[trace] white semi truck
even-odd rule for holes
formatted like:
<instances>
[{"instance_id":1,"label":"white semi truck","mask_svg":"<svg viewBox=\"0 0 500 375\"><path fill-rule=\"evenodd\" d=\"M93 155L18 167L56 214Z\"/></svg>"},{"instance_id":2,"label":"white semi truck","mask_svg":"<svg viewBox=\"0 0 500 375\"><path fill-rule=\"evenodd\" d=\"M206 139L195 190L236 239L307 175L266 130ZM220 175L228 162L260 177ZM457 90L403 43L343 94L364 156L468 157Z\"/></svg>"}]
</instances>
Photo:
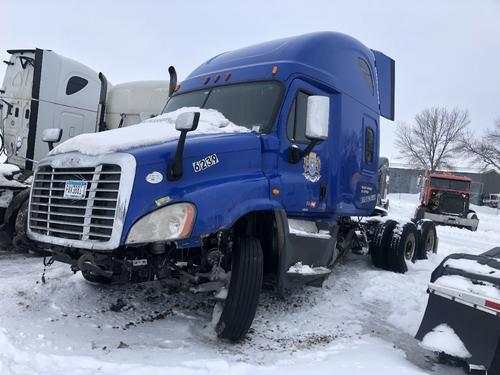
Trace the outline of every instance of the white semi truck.
<instances>
[{"instance_id":1,"label":"white semi truck","mask_svg":"<svg viewBox=\"0 0 500 375\"><path fill-rule=\"evenodd\" d=\"M4 230L12 236L16 235L16 221L23 221L25 216L17 217L29 194L30 177L37 161L43 158L50 149L44 141L44 134L49 135L46 130L56 128L61 130L53 141L63 141L83 133L91 133L131 125L161 113L172 88L167 80L143 81L125 83L113 86L108 82L104 74L93 70L83 64L46 49L16 49L7 51L10 56L9 60L4 61L7 67L0 93L0 153L4 162L19 167L0 165L0 217Z\"/></svg>"}]
</instances>

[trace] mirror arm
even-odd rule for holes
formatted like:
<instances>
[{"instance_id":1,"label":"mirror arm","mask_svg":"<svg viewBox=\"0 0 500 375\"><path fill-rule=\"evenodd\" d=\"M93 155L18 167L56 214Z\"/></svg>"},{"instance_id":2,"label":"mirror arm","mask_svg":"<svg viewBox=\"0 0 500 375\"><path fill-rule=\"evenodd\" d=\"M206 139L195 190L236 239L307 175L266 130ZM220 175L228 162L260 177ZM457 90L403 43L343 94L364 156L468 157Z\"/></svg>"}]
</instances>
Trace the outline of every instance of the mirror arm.
<instances>
[{"instance_id":1,"label":"mirror arm","mask_svg":"<svg viewBox=\"0 0 500 375\"><path fill-rule=\"evenodd\" d=\"M53 150L54 146L54 142L52 141L47 142L48 144L49 152Z\"/></svg>"},{"instance_id":2,"label":"mirror arm","mask_svg":"<svg viewBox=\"0 0 500 375\"><path fill-rule=\"evenodd\" d=\"M299 148L295 146L295 148L293 145L289 147L289 151L288 158L289 163L294 164L298 163L302 158L309 154L312 150L318 143L322 141L323 140L317 139L313 139L306 147L303 151Z\"/></svg>"},{"instance_id":3,"label":"mirror arm","mask_svg":"<svg viewBox=\"0 0 500 375\"><path fill-rule=\"evenodd\" d=\"M176 151L174 160L171 162L167 172L167 179L170 181L175 181L181 178L183 171L183 154L186 136L188 131L186 130L182 130L180 135L179 140Z\"/></svg>"}]
</instances>

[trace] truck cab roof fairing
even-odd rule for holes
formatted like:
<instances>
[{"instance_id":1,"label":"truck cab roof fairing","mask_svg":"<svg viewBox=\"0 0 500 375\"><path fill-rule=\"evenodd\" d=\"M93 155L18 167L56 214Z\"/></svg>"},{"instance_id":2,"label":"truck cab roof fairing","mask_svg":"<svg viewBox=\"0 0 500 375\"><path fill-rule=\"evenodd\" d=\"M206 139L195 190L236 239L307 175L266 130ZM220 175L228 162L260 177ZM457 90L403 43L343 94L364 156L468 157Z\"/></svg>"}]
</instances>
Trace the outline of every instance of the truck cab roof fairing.
<instances>
[{"instance_id":1,"label":"truck cab roof fairing","mask_svg":"<svg viewBox=\"0 0 500 375\"><path fill-rule=\"evenodd\" d=\"M179 93L212 86L217 75L231 73L231 78L227 81L221 79L216 85L221 85L240 81L255 80L257 75L264 79L277 78L285 81L293 75L298 74L305 76L314 77L329 86L356 99L377 113L384 115L379 107L379 88L381 84L377 80L376 65L374 53L359 41L345 34L334 32L316 32L262 43L232 51L219 54L202 64L191 73L181 85ZM374 90L373 95L360 66L359 59L365 62L369 68ZM273 75L271 71L273 66L278 66L277 74ZM207 76L212 78L206 82ZM391 86L390 82L383 86Z\"/></svg>"}]
</instances>

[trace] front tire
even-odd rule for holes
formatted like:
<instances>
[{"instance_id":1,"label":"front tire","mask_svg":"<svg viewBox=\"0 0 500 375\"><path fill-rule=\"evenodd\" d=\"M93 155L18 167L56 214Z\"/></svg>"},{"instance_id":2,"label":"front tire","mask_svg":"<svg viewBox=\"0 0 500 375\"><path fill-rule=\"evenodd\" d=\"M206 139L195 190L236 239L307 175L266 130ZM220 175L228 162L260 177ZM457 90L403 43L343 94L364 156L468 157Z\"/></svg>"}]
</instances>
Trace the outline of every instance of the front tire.
<instances>
[{"instance_id":1,"label":"front tire","mask_svg":"<svg viewBox=\"0 0 500 375\"><path fill-rule=\"evenodd\" d=\"M254 319L262 286L263 276L263 255L261 245L258 239L251 237L241 237L235 241L232 252L231 274L228 293L226 299L222 302L217 303L213 313L221 315L216 324L216 331L218 336L233 341L241 340L247 333Z\"/></svg>"},{"instance_id":2,"label":"front tire","mask_svg":"<svg viewBox=\"0 0 500 375\"><path fill-rule=\"evenodd\" d=\"M474 220L478 220L478 217L475 211L469 210L467 217L469 219ZM467 229L474 232L477 231L477 227L472 226L468 226Z\"/></svg>"},{"instance_id":3,"label":"front tire","mask_svg":"<svg viewBox=\"0 0 500 375\"><path fill-rule=\"evenodd\" d=\"M92 273L88 271L82 271L82 275L85 280L92 283L100 284L107 285L105 284L110 284L112 281L112 279L99 275L95 275Z\"/></svg>"},{"instance_id":4,"label":"front tire","mask_svg":"<svg viewBox=\"0 0 500 375\"><path fill-rule=\"evenodd\" d=\"M418 207L415 212L414 217L414 221L416 222L424 218L425 212L426 211L424 207Z\"/></svg>"}]
</instances>

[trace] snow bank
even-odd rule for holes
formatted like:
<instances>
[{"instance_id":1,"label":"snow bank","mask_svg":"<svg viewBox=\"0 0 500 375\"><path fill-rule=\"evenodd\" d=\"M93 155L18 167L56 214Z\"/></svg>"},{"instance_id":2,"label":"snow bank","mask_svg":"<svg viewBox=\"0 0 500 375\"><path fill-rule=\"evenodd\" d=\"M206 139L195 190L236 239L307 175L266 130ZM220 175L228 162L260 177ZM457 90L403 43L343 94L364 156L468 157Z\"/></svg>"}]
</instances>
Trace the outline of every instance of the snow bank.
<instances>
[{"instance_id":1,"label":"snow bank","mask_svg":"<svg viewBox=\"0 0 500 375\"><path fill-rule=\"evenodd\" d=\"M487 282L481 281L481 284L475 284L470 280L461 276L457 275L447 275L439 277L437 280L436 278L435 284L447 287L454 288L461 290L479 295L485 297L495 298L500 300L500 290L496 286L492 284Z\"/></svg>"},{"instance_id":2,"label":"snow bank","mask_svg":"<svg viewBox=\"0 0 500 375\"><path fill-rule=\"evenodd\" d=\"M445 324L441 324L425 335L421 343L421 346L429 350L437 352L443 352L449 355L460 358L469 358L471 355L461 340L451 327Z\"/></svg>"},{"instance_id":3,"label":"snow bank","mask_svg":"<svg viewBox=\"0 0 500 375\"><path fill-rule=\"evenodd\" d=\"M330 273L329 269L325 267L310 267L312 266L302 264L302 262L297 262L297 263L290 267L287 272L288 273L307 275L319 274Z\"/></svg>"},{"instance_id":4,"label":"snow bank","mask_svg":"<svg viewBox=\"0 0 500 375\"><path fill-rule=\"evenodd\" d=\"M19 167L9 164L0 164L0 186L3 187L26 187L26 185L14 180L10 180L6 178L9 177L15 172L19 171Z\"/></svg>"},{"instance_id":5,"label":"snow bank","mask_svg":"<svg viewBox=\"0 0 500 375\"><path fill-rule=\"evenodd\" d=\"M485 275L497 278L500 278L500 270L489 266L478 263L476 260L468 259L448 259L444 265L453 268L479 275Z\"/></svg>"},{"instance_id":6,"label":"snow bank","mask_svg":"<svg viewBox=\"0 0 500 375\"><path fill-rule=\"evenodd\" d=\"M188 133L187 137L203 134L234 133L249 132L250 130L244 127L236 125L230 121L221 113L213 109L203 109L195 107L184 107L172 112L166 113L132 126L95 133L83 134L70 139L54 148L49 154L50 155L72 152L78 152L89 155L96 155L121 151L137 147L159 144L179 138L180 132L175 129L175 121L181 113L197 111L200 112L200 118L198 126L196 130Z\"/></svg>"}]
</instances>

